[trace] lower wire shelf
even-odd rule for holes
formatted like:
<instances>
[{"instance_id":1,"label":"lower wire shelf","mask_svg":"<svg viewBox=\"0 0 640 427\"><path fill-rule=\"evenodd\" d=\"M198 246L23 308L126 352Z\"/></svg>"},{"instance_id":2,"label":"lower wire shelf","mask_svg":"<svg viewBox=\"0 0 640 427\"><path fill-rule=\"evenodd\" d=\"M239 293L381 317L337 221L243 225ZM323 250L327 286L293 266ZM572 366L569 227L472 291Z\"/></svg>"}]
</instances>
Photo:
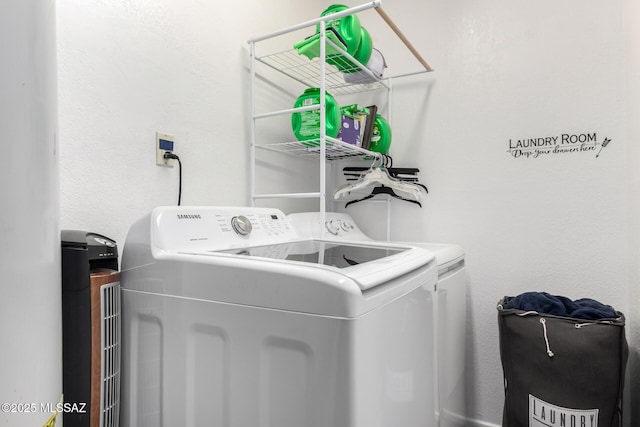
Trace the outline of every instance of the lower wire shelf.
<instances>
[{"instance_id":1,"label":"lower wire shelf","mask_svg":"<svg viewBox=\"0 0 640 427\"><path fill-rule=\"evenodd\" d=\"M320 159L321 151L320 143L319 139L313 139L302 142L296 141L259 145L255 145L257 149L279 152L299 157L317 160ZM326 137L325 155L327 160L354 159L366 159L371 160L382 156L378 153L374 152L337 140L337 139Z\"/></svg>"}]
</instances>

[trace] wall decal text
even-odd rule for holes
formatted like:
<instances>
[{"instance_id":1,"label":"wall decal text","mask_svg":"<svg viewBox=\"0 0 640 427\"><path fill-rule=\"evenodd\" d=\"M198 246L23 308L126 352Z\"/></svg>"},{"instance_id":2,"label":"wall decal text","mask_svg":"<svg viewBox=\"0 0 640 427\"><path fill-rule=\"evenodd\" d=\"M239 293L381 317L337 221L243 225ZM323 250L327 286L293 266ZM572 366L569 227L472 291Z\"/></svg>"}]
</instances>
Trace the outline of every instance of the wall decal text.
<instances>
[{"instance_id":1,"label":"wall decal text","mask_svg":"<svg viewBox=\"0 0 640 427\"><path fill-rule=\"evenodd\" d=\"M605 137L598 143L598 137L596 132L575 134L565 133L559 135L520 139L509 139L507 152L514 158L538 158L553 155L591 152L598 158L605 147L611 142L610 138Z\"/></svg>"}]
</instances>

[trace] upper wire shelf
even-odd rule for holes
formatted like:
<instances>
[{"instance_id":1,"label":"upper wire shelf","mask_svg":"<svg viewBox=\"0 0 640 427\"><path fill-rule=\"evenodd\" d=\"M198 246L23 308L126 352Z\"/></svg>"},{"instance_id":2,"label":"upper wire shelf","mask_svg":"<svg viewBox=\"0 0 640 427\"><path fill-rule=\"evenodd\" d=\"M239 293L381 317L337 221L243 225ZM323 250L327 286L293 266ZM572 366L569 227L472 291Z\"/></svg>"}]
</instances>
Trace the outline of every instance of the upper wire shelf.
<instances>
[{"instance_id":1,"label":"upper wire shelf","mask_svg":"<svg viewBox=\"0 0 640 427\"><path fill-rule=\"evenodd\" d=\"M310 60L303 56L299 55L295 49L292 49L259 57L256 60L309 87L320 87L321 71L322 62L319 57ZM346 65L339 67L344 70L340 72L336 66L325 64L325 88L334 95L344 95L381 89L387 86L380 80L375 80L362 72L360 67L344 59ZM351 80L347 83L345 76Z\"/></svg>"},{"instance_id":2,"label":"upper wire shelf","mask_svg":"<svg viewBox=\"0 0 640 427\"><path fill-rule=\"evenodd\" d=\"M323 74L325 78L325 89L331 91L335 95L349 94L380 89L389 86L383 81L390 79L376 77L364 66L331 41L325 38L323 42L342 53L342 55L327 55L328 60L331 56L331 62L335 65L325 64L324 74L322 71L322 58L318 57L310 60L300 54L294 49L255 57L256 61L260 62L309 87L320 87ZM250 39L249 43L253 46L258 42L302 29L312 28L322 22L326 24L327 19L336 19L348 15L373 8L386 23L391 28L424 68L424 72L429 72L433 70L398 27L391 19L382 8L380 0L375 1L329 15L331 18L323 17L318 18L256 38ZM412 75L418 73L408 73Z\"/></svg>"}]
</instances>

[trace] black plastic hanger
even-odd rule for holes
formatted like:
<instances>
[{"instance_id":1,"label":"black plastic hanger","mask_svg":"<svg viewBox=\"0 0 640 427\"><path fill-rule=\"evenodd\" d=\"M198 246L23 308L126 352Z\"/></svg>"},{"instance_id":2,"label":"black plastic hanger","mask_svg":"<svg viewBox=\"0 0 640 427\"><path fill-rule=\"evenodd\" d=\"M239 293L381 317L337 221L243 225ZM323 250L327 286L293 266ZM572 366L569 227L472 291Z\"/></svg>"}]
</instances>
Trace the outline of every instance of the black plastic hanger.
<instances>
[{"instance_id":1,"label":"black plastic hanger","mask_svg":"<svg viewBox=\"0 0 640 427\"><path fill-rule=\"evenodd\" d=\"M399 196L394 192L392 188L384 186L373 187L372 193L367 196L363 198L349 201L345 204L345 208L352 204L366 200L370 199L379 194L385 194L395 198L401 200L409 202L416 204L421 207L422 207L421 203L417 201L404 198Z\"/></svg>"}]
</instances>

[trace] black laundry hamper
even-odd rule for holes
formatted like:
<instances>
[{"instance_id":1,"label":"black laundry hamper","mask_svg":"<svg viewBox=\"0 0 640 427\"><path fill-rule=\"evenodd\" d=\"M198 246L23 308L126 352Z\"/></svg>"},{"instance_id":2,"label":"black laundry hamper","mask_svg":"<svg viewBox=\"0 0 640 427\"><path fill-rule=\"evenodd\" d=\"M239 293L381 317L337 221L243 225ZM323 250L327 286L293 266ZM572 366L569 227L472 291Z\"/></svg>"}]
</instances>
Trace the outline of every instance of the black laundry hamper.
<instances>
[{"instance_id":1,"label":"black laundry hamper","mask_svg":"<svg viewBox=\"0 0 640 427\"><path fill-rule=\"evenodd\" d=\"M622 427L622 397L628 349L625 333L625 316L616 310L617 317L612 319L588 320L557 316L532 311L504 308L506 297L497 303L501 358L504 376L505 400L502 427Z\"/></svg>"}]
</instances>

